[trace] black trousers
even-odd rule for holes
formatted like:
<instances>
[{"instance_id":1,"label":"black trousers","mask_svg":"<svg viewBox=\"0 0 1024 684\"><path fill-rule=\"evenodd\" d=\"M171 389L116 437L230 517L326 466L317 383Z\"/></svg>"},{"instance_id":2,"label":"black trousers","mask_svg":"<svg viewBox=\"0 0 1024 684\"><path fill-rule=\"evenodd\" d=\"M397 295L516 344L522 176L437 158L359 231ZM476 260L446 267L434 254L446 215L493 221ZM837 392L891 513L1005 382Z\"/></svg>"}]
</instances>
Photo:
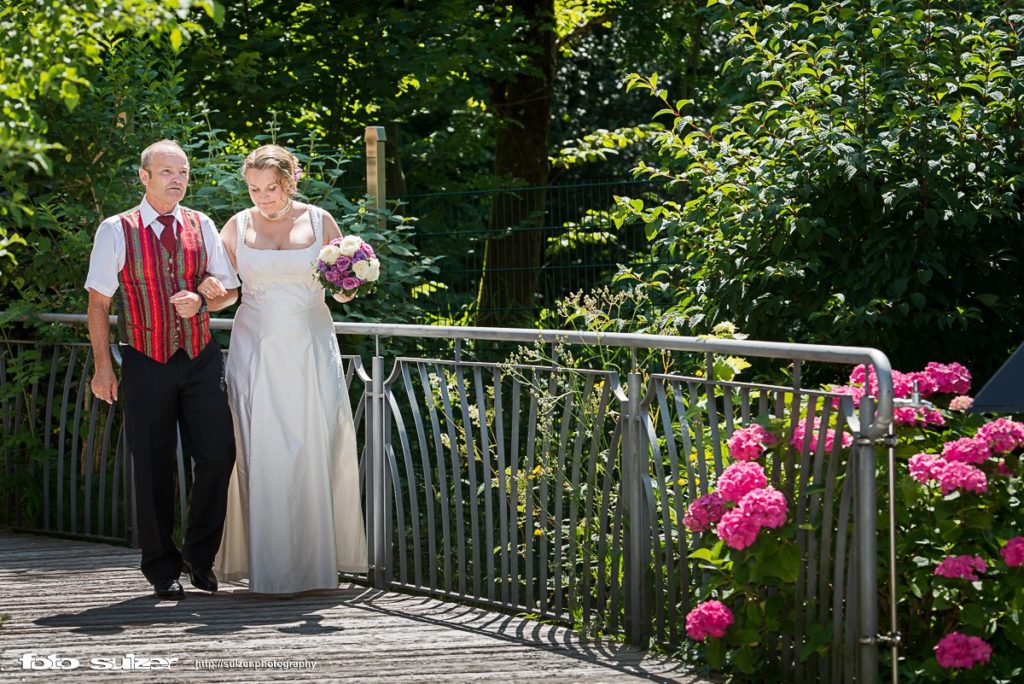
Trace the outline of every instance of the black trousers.
<instances>
[{"instance_id":1,"label":"black trousers","mask_svg":"<svg viewBox=\"0 0 1024 684\"><path fill-rule=\"evenodd\" d=\"M235 456L234 432L224 384L223 361L220 346L213 339L194 360L181 349L165 364L158 363L132 347L122 346L121 396L124 403L126 441L132 457L136 500L136 521L142 554L141 570L150 582L180 576L183 556L198 569L211 568L220 544L226 510L227 492ZM173 541L177 435L180 424L183 452L193 463L193 479L183 546L180 552Z\"/></svg>"}]
</instances>

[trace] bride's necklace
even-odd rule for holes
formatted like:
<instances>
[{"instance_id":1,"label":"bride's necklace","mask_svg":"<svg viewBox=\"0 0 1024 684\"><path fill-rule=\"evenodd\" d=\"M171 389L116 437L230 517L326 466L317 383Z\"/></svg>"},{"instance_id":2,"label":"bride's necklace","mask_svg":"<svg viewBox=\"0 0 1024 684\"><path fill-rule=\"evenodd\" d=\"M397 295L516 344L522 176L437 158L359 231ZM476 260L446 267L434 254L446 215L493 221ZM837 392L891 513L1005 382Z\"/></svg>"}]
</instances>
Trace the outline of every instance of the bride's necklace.
<instances>
[{"instance_id":1,"label":"bride's necklace","mask_svg":"<svg viewBox=\"0 0 1024 684\"><path fill-rule=\"evenodd\" d=\"M258 213L264 218L271 221L275 221L287 216L293 207L293 203L290 197L285 206L280 210L273 212L267 212L258 206L256 208Z\"/></svg>"}]
</instances>

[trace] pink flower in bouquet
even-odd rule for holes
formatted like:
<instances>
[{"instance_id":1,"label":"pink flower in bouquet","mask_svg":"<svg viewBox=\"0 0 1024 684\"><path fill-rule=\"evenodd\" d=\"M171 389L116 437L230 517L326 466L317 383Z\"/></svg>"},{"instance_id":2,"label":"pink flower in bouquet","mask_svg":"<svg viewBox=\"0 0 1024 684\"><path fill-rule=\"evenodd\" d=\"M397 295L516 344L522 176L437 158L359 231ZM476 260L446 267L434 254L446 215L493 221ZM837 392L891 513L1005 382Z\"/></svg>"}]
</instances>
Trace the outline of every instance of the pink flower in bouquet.
<instances>
[{"instance_id":1,"label":"pink flower in bouquet","mask_svg":"<svg viewBox=\"0 0 1024 684\"><path fill-rule=\"evenodd\" d=\"M935 653L938 664L944 668L961 668L968 669L979 663L986 663L990 660L992 649L985 641L978 637L966 635L959 632L951 632L942 638L934 648Z\"/></svg>"},{"instance_id":2,"label":"pink flower in bouquet","mask_svg":"<svg viewBox=\"0 0 1024 684\"><path fill-rule=\"evenodd\" d=\"M1019 423L1005 418L1000 418L983 425L977 432L974 438L982 440L988 444L994 453L1006 453L1024 445L1024 424Z\"/></svg>"},{"instance_id":3,"label":"pink flower in bouquet","mask_svg":"<svg viewBox=\"0 0 1024 684\"><path fill-rule=\"evenodd\" d=\"M717 535L729 547L736 550L742 550L754 543L761 528L757 521L746 511L741 508L734 508L725 512L716 528Z\"/></svg>"},{"instance_id":4,"label":"pink flower in bouquet","mask_svg":"<svg viewBox=\"0 0 1024 684\"><path fill-rule=\"evenodd\" d=\"M724 636L728 628L734 621L733 614L725 605L716 600L710 600L699 604L686 615L686 632L694 640L701 641L710 636L716 638Z\"/></svg>"},{"instance_id":5,"label":"pink flower in bouquet","mask_svg":"<svg viewBox=\"0 0 1024 684\"><path fill-rule=\"evenodd\" d=\"M973 400L970 396L964 395L958 395L949 401L949 410L957 412L966 412L973 404Z\"/></svg>"},{"instance_id":6,"label":"pink flower in bouquet","mask_svg":"<svg viewBox=\"0 0 1024 684\"><path fill-rule=\"evenodd\" d=\"M933 574L948 578L965 579L971 581L976 581L980 579L976 573L984 573L987 568L985 561L979 556L960 555L947 557L936 567Z\"/></svg>"},{"instance_id":7,"label":"pink flower in bouquet","mask_svg":"<svg viewBox=\"0 0 1024 684\"><path fill-rule=\"evenodd\" d=\"M783 493L771 487L766 487L748 492L739 502L739 509L757 525L774 529L780 527L785 524L788 510L787 502Z\"/></svg>"},{"instance_id":8,"label":"pink flower in bouquet","mask_svg":"<svg viewBox=\"0 0 1024 684\"><path fill-rule=\"evenodd\" d=\"M315 264L314 275L325 288L333 294L340 292L351 295L364 290L372 290L380 275L380 264L371 247L355 234L334 239L323 247L319 253Z\"/></svg>"},{"instance_id":9,"label":"pink flower in bouquet","mask_svg":"<svg viewBox=\"0 0 1024 684\"><path fill-rule=\"evenodd\" d=\"M970 389L972 376L965 367L958 363L943 364L935 362L929 362L926 367L924 373L930 377L935 383L937 393L966 394Z\"/></svg>"},{"instance_id":10,"label":"pink flower in bouquet","mask_svg":"<svg viewBox=\"0 0 1024 684\"><path fill-rule=\"evenodd\" d=\"M973 437L959 439L948 442L943 447L942 456L948 461L976 464L984 463L992 456L987 440Z\"/></svg>"},{"instance_id":11,"label":"pink flower in bouquet","mask_svg":"<svg viewBox=\"0 0 1024 684\"><path fill-rule=\"evenodd\" d=\"M766 449L778 443L777 437L761 425L755 424L735 431L727 442L730 455L733 459L741 461L749 461L756 460Z\"/></svg>"},{"instance_id":12,"label":"pink flower in bouquet","mask_svg":"<svg viewBox=\"0 0 1024 684\"><path fill-rule=\"evenodd\" d=\"M702 532L708 529L713 525L718 523L726 509L725 503L716 491L698 498L691 503L684 518L684 525L692 532Z\"/></svg>"},{"instance_id":13,"label":"pink flower in bouquet","mask_svg":"<svg viewBox=\"0 0 1024 684\"><path fill-rule=\"evenodd\" d=\"M808 428L808 419L801 419L797 424L790 442L793 447L797 449L802 449ZM811 433L810 447L813 451L817 446L817 441L821 431L824 427L821 423L820 418L814 418L810 425ZM830 428L825 431L825 451L832 451L836 435L836 431ZM843 448L849 447L853 442L853 437L849 433L841 432L841 443Z\"/></svg>"},{"instance_id":14,"label":"pink flower in bouquet","mask_svg":"<svg viewBox=\"0 0 1024 684\"><path fill-rule=\"evenodd\" d=\"M768 483L762 466L754 462L737 462L726 468L718 478L717 490L724 501L737 502L750 491L764 487Z\"/></svg>"},{"instance_id":15,"label":"pink flower in bouquet","mask_svg":"<svg viewBox=\"0 0 1024 684\"><path fill-rule=\"evenodd\" d=\"M1024 564L1024 536L1018 536L1011 539L1000 549L1000 553L1007 566L1012 567L1018 567Z\"/></svg>"}]
</instances>

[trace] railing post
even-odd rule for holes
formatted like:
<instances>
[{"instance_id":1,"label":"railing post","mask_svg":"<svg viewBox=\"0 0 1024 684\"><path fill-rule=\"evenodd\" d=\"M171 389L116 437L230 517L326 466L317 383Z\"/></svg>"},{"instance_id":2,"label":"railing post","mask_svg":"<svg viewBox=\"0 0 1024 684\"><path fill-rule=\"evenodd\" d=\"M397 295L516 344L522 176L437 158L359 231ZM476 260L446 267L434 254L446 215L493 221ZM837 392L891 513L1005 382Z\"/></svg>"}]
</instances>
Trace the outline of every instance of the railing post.
<instances>
[{"instance_id":1,"label":"railing post","mask_svg":"<svg viewBox=\"0 0 1024 684\"><path fill-rule=\"evenodd\" d=\"M367 404L367 436L368 444L367 455L369 459L367 470L369 477L367 489L368 494L367 511L370 521L369 553L370 577L374 586L382 588L386 585L388 578L390 549L388 543L386 502L387 498L387 470L385 458L384 413L384 359L377 351L371 362L370 395Z\"/></svg>"},{"instance_id":2,"label":"railing post","mask_svg":"<svg viewBox=\"0 0 1024 684\"><path fill-rule=\"evenodd\" d=\"M640 405L641 375L634 370L627 375L627 395L623 413L622 445L622 479L628 516L627 539L627 556L624 570L625 606L628 637L632 644L639 647L647 647L650 636L651 615L647 577L647 562L650 556L650 528L644 494L644 482L648 467L646 450L642 448Z\"/></svg>"},{"instance_id":3,"label":"railing post","mask_svg":"<svg viewBox=\"0 0 1024 684\"><path fill-rule=\"evenodd\" d=\"M385 147L386 139L385 128L381 126L368 126L365 130L364 138L366 147L366 178L370 209L377 211L384 209L386 201ZM378 223L383 227L384 217L378 214Z\"/></svg>"},{"instance_id":4,"label":"railing post","mask_svg":"<svg viewBox=\"0 0 1024 684\"><path fill-rule=\"evenodd\" d=\"M870 435L874 414L871 399L863 397L860 405L859 428L855 444L856 492L856 541L858 584L857 592L859 607L859 671L856 678L857 683L876 684L878 676L878 638L877 533L876 458L875 439Z\"/></svg>"}]
</instances>

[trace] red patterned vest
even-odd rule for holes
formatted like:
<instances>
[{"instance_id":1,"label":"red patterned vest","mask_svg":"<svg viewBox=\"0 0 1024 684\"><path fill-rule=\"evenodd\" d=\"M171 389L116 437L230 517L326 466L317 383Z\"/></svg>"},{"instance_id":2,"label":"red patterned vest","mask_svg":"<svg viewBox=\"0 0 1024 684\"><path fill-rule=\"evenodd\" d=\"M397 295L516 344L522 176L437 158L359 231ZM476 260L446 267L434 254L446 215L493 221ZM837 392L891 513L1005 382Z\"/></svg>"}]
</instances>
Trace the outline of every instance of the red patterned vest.
<instances>
[{"instance_id":1,"label":"red patterned vest","mask_svg":"<svg viewBox=\"0 0 1024 684\"><path fill-rule=\"evenodd\" d=\"M205 311L189 319L180 319L169 299L175 293L182 290L195 292L207 269L207 256L198 212L184 208L180 209L181 225L173 256L169 255L152 230L141 223L141 211L137 208L120 216L126 246L125 263L119 274L122 314L118 317L121 340L160 363L166 363L179 348L184 349L190 358L195 358L210 341L209 316Z\"/></svg>"}]
</instances>

